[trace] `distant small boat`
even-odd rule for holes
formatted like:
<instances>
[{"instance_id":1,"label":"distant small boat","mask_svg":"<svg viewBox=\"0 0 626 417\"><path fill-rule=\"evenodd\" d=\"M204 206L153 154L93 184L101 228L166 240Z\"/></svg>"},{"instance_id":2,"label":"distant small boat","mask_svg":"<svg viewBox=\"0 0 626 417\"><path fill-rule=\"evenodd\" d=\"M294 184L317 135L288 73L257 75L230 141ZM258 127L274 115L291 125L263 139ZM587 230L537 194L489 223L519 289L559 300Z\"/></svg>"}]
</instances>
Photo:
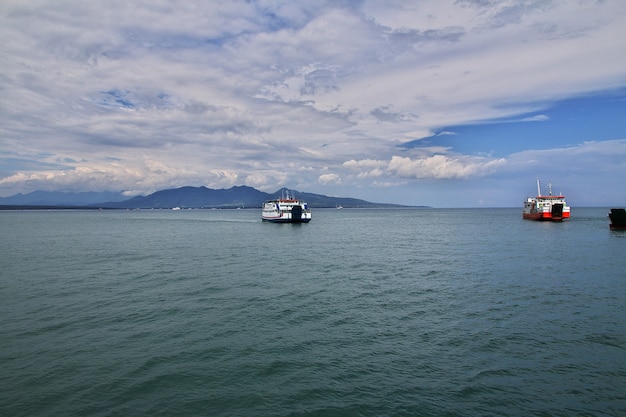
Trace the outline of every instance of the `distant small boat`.
<instances>
[{"instance_id":1,"label":"distant small boat","mask_svg":"<svg viewBox=\"0 0 626 417\"><path fill-rule=\"evenodd\" d=\"M548 183L549 195L541 195L540 182L538 177L537 180L537 197L530 197L525 201L523 209L523 219L550 221L561 221L570 218L570 208L567 204L563 195L552 195L552 185Z\"/></svg>"},{"instance_id":2,"label":"distant small boat","mask_svg":"<svg viewBox=\"0 0 626 417\"><path fill-rule=\"evenodd\" d=\"M287 193L279 198L264 202L262 208L262 221L280 223L308 223L311 219L311 211L308 207L307 203L289 195L288 190Z\"/></svg>"},{"instance_id":3,"label":"distant small boat","mask_svg":"<svg viewBox=\"0 0 626 417\"><path fill-rule=\"evenodd\" d=\"M182 209L179 207L173 207L172 210L177 211Z\"/></svg>"},{"instance_id":4,"label":"distant small boat","mask_svg":"<svg viewBox=\"0 0 626 417\"><path fill-rule=\"evenodd\" d=\"M615 230L626 230L626 210L623 208L612 208L608 215L611 221L610 225L610 229Z\"/></svg>"},{"instance_id":5,"label":"distant small boat","mask_svg":"<svg viewBox=\"0 0 626 417\"><path fill-rule=\"evenodd\" d=\"M336 209L343 209L343 206L339 205L336 205Z\"/></svg>"}]
</instances>

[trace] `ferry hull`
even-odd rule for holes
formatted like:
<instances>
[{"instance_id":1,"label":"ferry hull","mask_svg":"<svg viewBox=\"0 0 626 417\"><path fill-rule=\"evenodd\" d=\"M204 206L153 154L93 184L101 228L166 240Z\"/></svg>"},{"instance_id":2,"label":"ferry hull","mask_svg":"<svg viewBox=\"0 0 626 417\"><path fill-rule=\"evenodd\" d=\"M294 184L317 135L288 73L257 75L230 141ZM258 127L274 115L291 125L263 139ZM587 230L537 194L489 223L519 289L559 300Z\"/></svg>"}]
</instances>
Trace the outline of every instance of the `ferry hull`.
<instances>
[{"instance_id":1,"label":"ferry hull","mask_svg":"<svg viewBox=\"0 0 626 417\"><path fill-rule=\"evenodd\" d=\"M311 219L311 211L306 203L297 199L287 197L268 201L263 204L262 211L262 219L265 222L280 223L308 223Z\"/></svg>"},{"instance_id":2,"label":"ferry hull","mask_svg":"<svg viewBox=\"0 0 626 417\"><path fill-rule=\"evenodd\" d=\"M287 210L267 210L263 211L262 216L262 220L267 222L280 223L308 223L311 219L311 214L309 210L304 210L299 206L294 206Z\"/></svg>"},{"instance_id":3,"label":"ferry hull","mask_svg":"<svg viewBox=\"0 0 626 417\"><path fill-rule=\"evenodd\" d=\"M611 222L610 227L611 230L626 230L626 209L617 209L615 208L610 210L609 217Z\"/></svg>"},{"instance_id":4,"label":"ferry hull","mask_svg":"<svg viewBox=\"0 0 626 417\"><path fill-rule=\"evenodd\" d=\"M280 218L264 217L263 216L262 221L266 222L279 223L307 223L312 219L308 218L295 219L287 218Z\"/></svg>"},{"instance_id":5,"label":"ferry hull","mask_svg":"<svg viewBox=\"0 0 626 417\"><path fill-rule=\"evenodd\" d=\"M557 222L565 220L570 218L570 212L564 212L560 215L553 216L552 213L545 213L537 212L535 213L523 213L523 219L531 220L544 221L550 221Z\"/></svg>"}]
</instances>

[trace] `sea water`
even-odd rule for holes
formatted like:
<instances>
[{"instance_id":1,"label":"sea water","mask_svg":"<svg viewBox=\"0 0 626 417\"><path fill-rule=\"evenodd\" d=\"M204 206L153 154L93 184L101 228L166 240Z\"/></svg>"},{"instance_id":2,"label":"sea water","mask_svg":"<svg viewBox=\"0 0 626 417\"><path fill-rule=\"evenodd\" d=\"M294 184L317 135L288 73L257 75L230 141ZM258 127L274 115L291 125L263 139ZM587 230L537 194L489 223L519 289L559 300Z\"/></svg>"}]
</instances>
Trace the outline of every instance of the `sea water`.
<instances>
[{"instance_id":1,"label":"sea water","mask_svg":"<svg viewBox=\"0 0 626 417\"><path fill-rule=\"evenodd\" d=\"M571 220L556 224L521 220L521 209L315 209L310 224L274 224L261 222L259 210L27 211L0 212L0 416L15 416L617 416L626 415L626 232L609 231L608 208L573 208Z\"/></svg>"}]
</instances>

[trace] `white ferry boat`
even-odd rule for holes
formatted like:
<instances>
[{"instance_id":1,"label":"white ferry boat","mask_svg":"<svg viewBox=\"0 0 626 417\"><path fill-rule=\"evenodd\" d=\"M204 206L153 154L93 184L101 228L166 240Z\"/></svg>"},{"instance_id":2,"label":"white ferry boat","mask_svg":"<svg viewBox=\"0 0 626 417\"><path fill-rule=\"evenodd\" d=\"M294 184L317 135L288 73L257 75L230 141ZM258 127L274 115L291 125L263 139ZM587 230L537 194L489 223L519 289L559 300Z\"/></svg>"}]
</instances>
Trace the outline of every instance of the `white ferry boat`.
<instances>
[{"instance_id":1,"label":"white ferry boat","mask_svg":"<svg viewBox=\"0 0 626 417\"><path fill-rule=\"evenodd\" d=\"M570 208L567 204L563 195L552 195L552 185L548 183L548 195L541 195L540 182L538 177L537 179L537 191L538 193L536 197L530 197L525 201L523 209L523 218L533 220L560 221L570 218Z\"/></svg>"},{"instance_id":2,"label":"white ferry boat","mask_svg":"<svg viewBox=\"0 0 626 417\"><path fill-rule=\"evenodd\" d=\"M262 220L264 221L280 223L308 223L311 219L311 211L308 207L307 203L289 195L289 191L285 195L280 198L275 199L264 202L262 208Z\"/></svg>"}]
</instances>

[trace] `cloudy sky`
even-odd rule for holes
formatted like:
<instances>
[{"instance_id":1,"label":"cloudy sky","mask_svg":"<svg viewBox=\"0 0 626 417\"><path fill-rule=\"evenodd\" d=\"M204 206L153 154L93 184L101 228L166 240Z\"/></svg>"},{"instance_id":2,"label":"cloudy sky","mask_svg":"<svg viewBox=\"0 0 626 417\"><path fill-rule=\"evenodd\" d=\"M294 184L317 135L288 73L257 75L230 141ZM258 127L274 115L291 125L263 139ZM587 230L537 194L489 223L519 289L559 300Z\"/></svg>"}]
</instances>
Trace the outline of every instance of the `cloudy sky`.
<instances>
[{"instance_id":1,"label":"cloudy sky","mask_svg":"<svg viewBox=\"0 0 626 417\"><path fill-rule=\"evenodd\" d=\"M245 184L270 193L282 187L308 192L385 202L442 207L518 207L527 196L536 194L536 177L567 197L571 206L626 206L626 2L622 0L395 0L329 1L72 0L2 0L0 10L0 197L40 190L75 191L121 191L130 196L187 185L222 188Z\"/></svg>"}]
</instances>

